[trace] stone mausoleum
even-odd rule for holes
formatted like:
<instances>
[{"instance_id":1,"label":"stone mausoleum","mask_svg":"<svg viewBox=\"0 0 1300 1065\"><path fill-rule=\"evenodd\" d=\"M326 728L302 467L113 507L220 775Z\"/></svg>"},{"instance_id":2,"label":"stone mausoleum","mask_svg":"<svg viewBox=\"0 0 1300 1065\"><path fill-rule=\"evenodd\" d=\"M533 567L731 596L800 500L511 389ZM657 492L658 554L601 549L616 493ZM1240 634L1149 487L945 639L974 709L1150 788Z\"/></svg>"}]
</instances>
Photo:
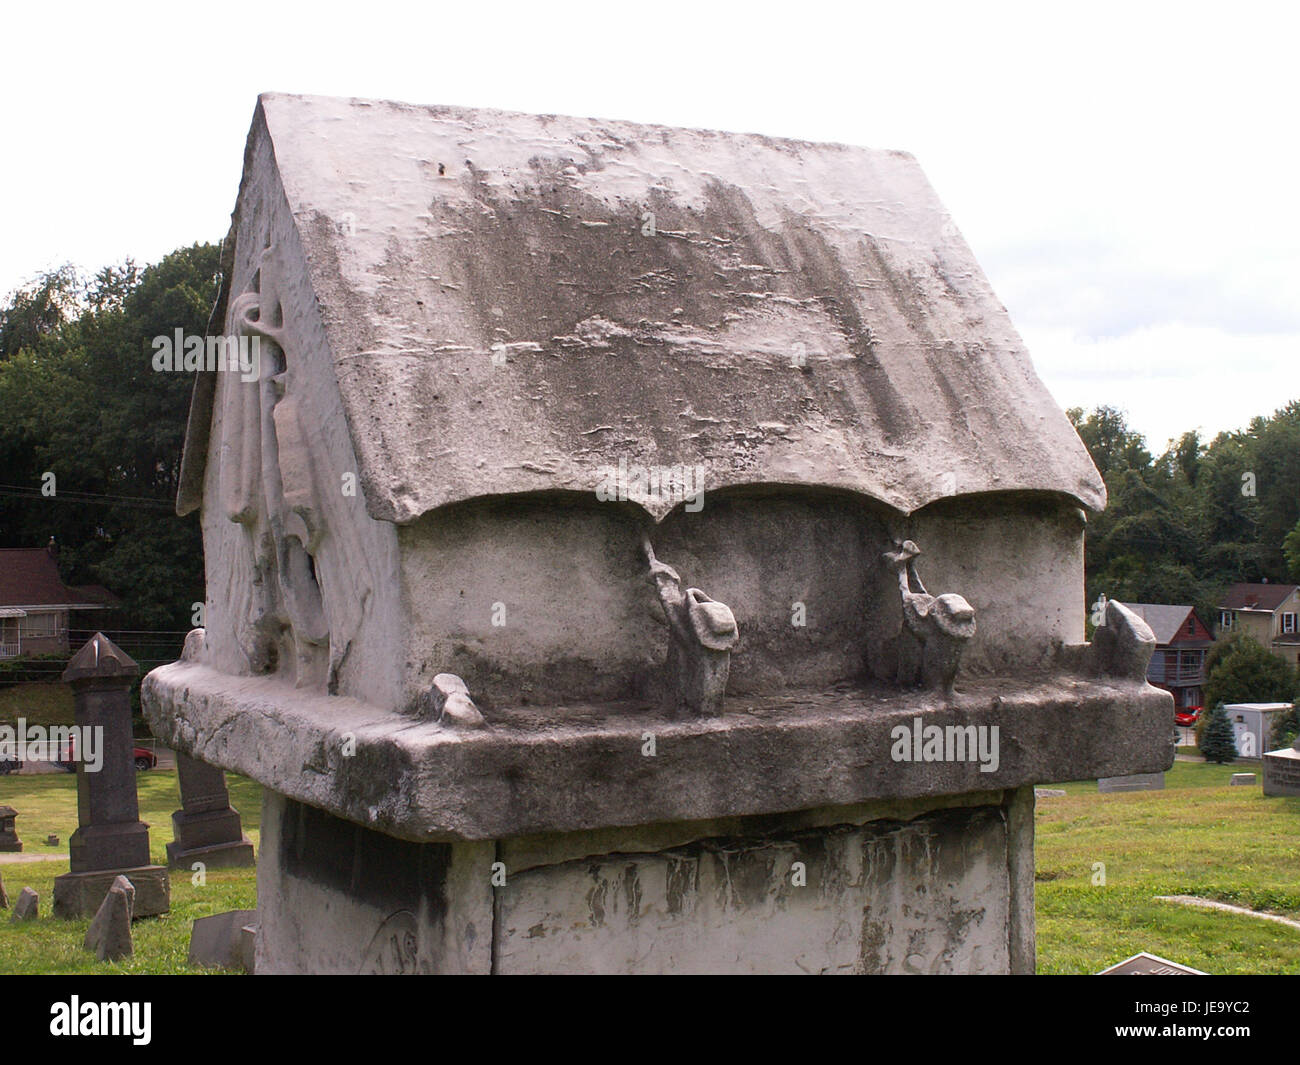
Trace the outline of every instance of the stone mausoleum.
<instances>
[{"instance_id":1,"label":"stone mausoleum","mask_svg":"<svg viewBox=\"0 0 1300 1065\"><path fill-rule=\"evenodd\" d=\"M184 754L264 784L256 954L258 972L1033 972L1033 784L1166 770L1173 759L1170 697L1144 679L1155 638L1142 621L1114 602L1091 644L1084 643L1083 538L1088 515L1104 507L1104 486L1068 421L1038 379L1009 317L913 158L905 153L629 123L269 94L256 107L211 332L258 354L253 374L209 367L197 375L178 509L201 514L207 573L206 630L192 634L183 660L150 673L142 696L153 731Z\"/></svg>"}]
</instances>

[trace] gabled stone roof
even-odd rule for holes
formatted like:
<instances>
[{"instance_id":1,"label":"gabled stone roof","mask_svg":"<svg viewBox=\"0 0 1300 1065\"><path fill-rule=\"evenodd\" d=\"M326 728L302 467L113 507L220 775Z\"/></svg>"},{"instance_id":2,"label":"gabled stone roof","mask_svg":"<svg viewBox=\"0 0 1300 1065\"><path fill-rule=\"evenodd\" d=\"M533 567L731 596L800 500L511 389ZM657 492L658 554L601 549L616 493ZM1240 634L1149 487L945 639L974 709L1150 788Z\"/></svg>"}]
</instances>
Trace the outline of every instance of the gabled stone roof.
<instances>
[{"instance_id":1,"label":"gabled stone roof","mask_svg":"<svg viewBox=\"0 0 1300 1065\"><path fill-rule=\"evenodd\" d=\"M1105 505L1105 487L1068 420L1040 382L1008 315L912 156L901 152L621 122L333 98L262 96L249 142L266 137L304 248L372 517L403 523L442 505L477 496L548 490L594 491L608 466L704 466L706 490L760 484L833 487L863 493L906 513L946 496L1015 491L1058 492L1095 511ZM188 506L194 505L196 456L187 456ZM660 519L672 505L646 505Z\"/></svg>"}]
</instances>

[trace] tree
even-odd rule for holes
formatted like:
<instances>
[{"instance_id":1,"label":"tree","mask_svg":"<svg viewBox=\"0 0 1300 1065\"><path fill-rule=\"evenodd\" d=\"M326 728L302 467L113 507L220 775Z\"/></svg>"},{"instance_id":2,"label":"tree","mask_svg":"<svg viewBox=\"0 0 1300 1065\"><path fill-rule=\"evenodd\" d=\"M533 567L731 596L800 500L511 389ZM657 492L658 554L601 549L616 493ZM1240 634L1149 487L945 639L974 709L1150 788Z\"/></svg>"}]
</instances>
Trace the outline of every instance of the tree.
<instances>
[{"instance_id":1,"label":"tree","mask_svg":"<svg viewBox=\"0 0 1300 1065\"><path fill-rule=\"evenodd\" d=\"M1206 761L1221 764L1234 762L1236 755L1236 747L1233 729L1222 703L1212 710L1200 742L1200 750Z\"/></svg>"},{"instance_id":2,"label":"tree","mask_svg":"<svg viewBox=\"0 0 1300 1065\"><path fill-rule=\"evenodd\" d=\"M173 510L193 378L188 374L154 372L152 338L175 333L203 336L216 295L217 245L193 245L141 270L129 262L105 269L83 284L69 267L37 280L0 311L0 546L44 546L52 535L60 547L60 573L68 584L103 584L123 599L122 629L182 631L191 627L192 604L204 600L202 552L197 518L178 518ZM39 491L45 472L56 474L57 493L47 497Z\"/></svg>"},{"instance_id":3,"label":"tree","mask_svg":"<svg viewBox=\"0 0 1300 1065\"><path fill-rule=\"evenodd\" d=\"M1296 695L1298 682L1295 670L1247 634L1238 634L1215 646L1207 656L1207 677L1204 687L1204 699L1207 705L1228 704L1247 702L1292 702Z\"/></svg>"},{"instance_id":4,"label":"tree","mask_svg":"<svg viewBox=\"0 0 1300 1065\"><path fill-rule=\"evenodd\" d=\"M1289 576L1295 581L1300 582L1300 520L1284 540L1283 545L1284 554L1288 567Z\"/></svg>"}]
</instances>

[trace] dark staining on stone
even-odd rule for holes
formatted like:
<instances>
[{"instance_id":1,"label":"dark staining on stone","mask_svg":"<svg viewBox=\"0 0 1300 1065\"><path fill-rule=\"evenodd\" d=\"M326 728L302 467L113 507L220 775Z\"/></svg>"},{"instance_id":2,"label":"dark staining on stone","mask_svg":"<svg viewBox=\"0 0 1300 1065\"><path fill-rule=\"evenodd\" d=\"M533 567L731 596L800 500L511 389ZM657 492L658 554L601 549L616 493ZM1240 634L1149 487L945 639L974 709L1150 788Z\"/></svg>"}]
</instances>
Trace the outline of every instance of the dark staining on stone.
<instances>
[{"instance_id":1,"label":"dark staining on stone","mask_svg":"<svg viewBox=\"0 0 1300 1065\"><path fill-rule=\"evenodd\" d=\"M671 916L679 916L688 912L693 906L698 889L698 855L688 855L666 854L667 868L666 901L667 912Z\"/></svg>"},{"instance_id":2,"label":"dark staining on stone","mask_svg":"<svg viewBox=\"0 0 1300 1065\"><path fill-rule=\"evenodd\" d=\"M281 828L280 861L287 874L343 894L384 912L424 904L430 922L439 923L447 914L447 876L452 859L452 845L439 843L417 844L376 832L294 800L286 800Z\"/></svg>"},{"instance_id":3,"label":"dark staining on stone","mask_svg":"<svg viewBox=\"0 0 1300 1065\"><path fill-rule=\"evenodd\" d=\"M639 878L639 870L636 863L629 863L625 868L623 874L623 885L628 911L628 921L632 924L638 923L641 915L642 889Z\"/></svg>"}]
</instances>

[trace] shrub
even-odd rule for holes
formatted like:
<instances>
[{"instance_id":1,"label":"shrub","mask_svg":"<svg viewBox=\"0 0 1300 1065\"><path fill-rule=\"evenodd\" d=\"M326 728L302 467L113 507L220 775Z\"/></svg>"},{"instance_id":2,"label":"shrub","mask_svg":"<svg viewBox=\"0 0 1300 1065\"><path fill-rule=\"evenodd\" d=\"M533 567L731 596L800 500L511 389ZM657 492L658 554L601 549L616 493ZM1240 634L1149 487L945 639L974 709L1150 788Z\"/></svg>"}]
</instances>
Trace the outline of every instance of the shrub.
<instances>
[{"instance_id":1,"label":"shrub","mask_svg":"<svg viewBox=\"0 0 1300 1065\"><path fill-rule=\"evenodd\" d=\"M1234 762L1237 754L1234 733L1223 704L1219 702L1211 712L1199 743L1199 748L1206 761L1221 764Z\"/></svg>"}]
</instances>

